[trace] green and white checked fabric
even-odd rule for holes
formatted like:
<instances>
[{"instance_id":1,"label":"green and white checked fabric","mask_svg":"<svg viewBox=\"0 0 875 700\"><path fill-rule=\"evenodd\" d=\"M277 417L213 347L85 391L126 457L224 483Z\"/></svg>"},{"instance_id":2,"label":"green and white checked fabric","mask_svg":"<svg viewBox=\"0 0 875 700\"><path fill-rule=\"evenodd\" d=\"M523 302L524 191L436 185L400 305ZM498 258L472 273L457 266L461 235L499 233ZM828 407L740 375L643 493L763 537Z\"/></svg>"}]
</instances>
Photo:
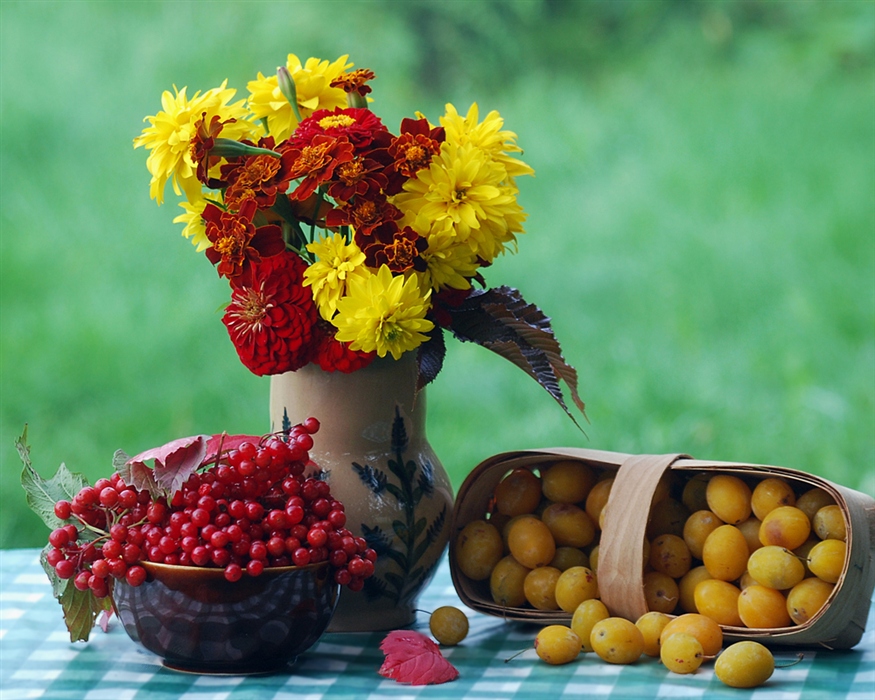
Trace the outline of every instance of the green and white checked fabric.
<instances>
[{"instance_id":1,"label":"green and white checked fabric","mask_svg":"<svg viewBox=\"0 0 875 700\"><path fill-rule=\"evenodd\" d=\"M138 648L116 622L106 634L97 629L88 643L71 644L60 611L38 562L38 550L0 550L0 700L39 698L54 700L158 700L165 697L186 700L319 700L325 698L384 700L474 699L499 700L586 698L751 698L758 700L830 699L871 700L875 697L875 614L870 610L866 633L858 647L846 652L806 651L802 662L776 671L767 684L751 691L728 689L713 675L713 663L688 676L672 675L654 659L644 658L630 666L612 666L587 653L568 666L549 666L540 661L530 647L538 627L503 621L466 610L472 627L463 644L443 651L461 675L455 682L433 686L404 686L376 674L384 658L378 647L384 634L327 634L286 673L267 676L205 676L175 672L164 668L155 656ZM418 605L428 611L444 604L461 605L453 588L446 560ZM795 660L795 651L776 652L778 663ZM427 616L421 613L415 627L427 634ZM505 659L527 646L529 650L506 664Z\"/></svg>"}]
</instances>

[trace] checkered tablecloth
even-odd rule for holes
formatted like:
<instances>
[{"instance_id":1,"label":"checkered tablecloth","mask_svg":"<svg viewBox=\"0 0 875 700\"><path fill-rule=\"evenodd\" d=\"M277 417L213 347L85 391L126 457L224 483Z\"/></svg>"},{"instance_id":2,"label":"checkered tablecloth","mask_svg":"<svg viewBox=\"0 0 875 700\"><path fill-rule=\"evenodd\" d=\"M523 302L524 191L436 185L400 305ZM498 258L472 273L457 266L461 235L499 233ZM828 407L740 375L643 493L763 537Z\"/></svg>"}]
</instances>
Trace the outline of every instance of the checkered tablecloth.
<instances>
[{"instance_id":1,"label":"checkered tablecloth","mask_svg":"<svg viewBox=\"0 0 875 700\"><path fill-rule=\"evenodd\" d=\"M870 613L866 635L856 648L846 652L806 651L801 663L776 671L767 684L750 692L723 687L709 663L689 677L670 674L656 659L644 658L629 666L612 666L587 653L566 666L548 666L538 659L531 645L538 628L485 616L466 609L471 625L470 634L461 645L443 650L445 655L461 673L455 682L432 686L399 685L376 674L384 658L378 647L384 634L326 634L319 643L300 657L287 673L265 676L203 676L166 670L155 656L135 646L115 620L107 634L97 629L88 643L71 643L47 580L38 563L37 550L0 550L0 700L39 698L79 700L119 700L177 698L188 700L318 700L324 698L366 699L464 699L500 700L577 698L753 698L757 700L838 699L874 700L875 690L875 607ZM420 598L419 607L429 610L445 604L460 605L445 560L433 582ZM416 628L428 634L427 615L420 614ZM795 652L778 651L778 663L795 659ZM506 664L505 659L527 646L530 650Z\"/></svg>"}]
</instances>

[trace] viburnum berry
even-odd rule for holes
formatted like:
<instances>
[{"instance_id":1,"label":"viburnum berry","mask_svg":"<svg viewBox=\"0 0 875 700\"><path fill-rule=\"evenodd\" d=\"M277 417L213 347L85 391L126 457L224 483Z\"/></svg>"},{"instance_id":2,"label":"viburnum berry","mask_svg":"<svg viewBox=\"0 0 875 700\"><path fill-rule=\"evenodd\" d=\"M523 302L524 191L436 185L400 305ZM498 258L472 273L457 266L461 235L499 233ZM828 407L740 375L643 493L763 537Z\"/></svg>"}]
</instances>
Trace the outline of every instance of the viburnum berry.
<instances>
[{"instance_id":1,"label":"viburnum berry","mask_svg":"<svg viewBox=\"0 0 875 700\"><path fill-rule=\"evenodd\" d=\"M54 568L58 577L62 579L68 579L74 576L76 569L74 562L68 559L64 559L57 562Z\"/></svg>"},{"instance_id":2,"label":"viburnum berry","mask_svg":"<svg viewBox=\"0 0 875 700\"><path fill-rule=\"evenodd\" d=\"M71 502L64 500L57 501L54 506L54 515L61 520L66 520L70 518L72 514Z\"/></svg>"},{"instance_id":3,"label":"viburnum berry","mask_svg":"<svg viewBox=\"0 0 875 700\"><path fill-rule=\"evenodd\" d=\"M144 567L136 565L130 567L125 574L125 579L127 583L133 586L139 586L144 582L147 576L147 573Z\"/></svg>"}]
</instances>

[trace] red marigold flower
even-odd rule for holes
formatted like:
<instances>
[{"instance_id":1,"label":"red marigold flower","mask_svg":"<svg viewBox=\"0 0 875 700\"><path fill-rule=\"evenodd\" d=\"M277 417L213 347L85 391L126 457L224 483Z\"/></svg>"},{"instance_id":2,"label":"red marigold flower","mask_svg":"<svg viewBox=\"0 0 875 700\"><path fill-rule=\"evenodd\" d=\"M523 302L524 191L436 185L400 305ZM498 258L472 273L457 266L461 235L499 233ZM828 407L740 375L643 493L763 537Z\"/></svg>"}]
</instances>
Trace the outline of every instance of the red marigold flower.
<instances>
[{"instance_id":1,"label":"red marigold flower","mask_svg":"<svg viewBox=\"0 0 875 700\"><path fill-rule=\"evenodd\" d=\"M287 190L291 177L290 172L294 155L286 151L279 158L269 155L258 155L237 159L222 166L221 173L225 187L224 202L229 209L239 209L246 200L253 198L261 209L269 209L275 203L277 195ZM259 140L258 147L274 150L274 141L271 136Z\"/></svg>"},{"instance_id":2,"label":"red marigold flower","mask_svg":"<svg viewBox=\"0 0 875 700\"><path fill-rule=\"evenodd\" d=\"M420 255L428 249L428 241L408 226L401 231L396 222L390 221L375 227L365 235L356 231L355 242L365 254L365 264L369 267L378 269L385 264L393 273L402 273L412 269L425 272L427 265Z\"/></svg>"},{"instance_id":3,"label":"red marigold flower","mask_svg":"<svg viewBox=\"0 0 875 700\"><path fill-rule=\"evenodd\" d=\"M328 190L328 195L338 201L343 202L348 202L356 196L367 197L369 193L379 194L387 184L387 179L383 172L384 166L375 159L357 156L352 160L338 166L335 171L334 178Z\"/></svg>"},{"instance_id":4,"label":"red marigold flower","mask_svg":"<svg viewBox=\"0 0 875 700\"><path fill-rule=\"evenodd\" d=\"M306 263L293 253L286 252L281 255L272 256L252 265L246 285L232 285L232 298L222 319L243 365L258 376L277 374L298 369L310 361L313 349L314 329L318 319L318 313L310 291L301 284Z\"/></svg>"},{"instance_id":5,"label":"red marigold flower","mask_svg":"<svg viewBox=\"0 0 875 700\"><path fill-rule=\"evenodd\" d=\"M328 372L337 371L345 373L350 373L369 365L376 356L375 352L352 351L348 344L337 341L334 336L335 328L325 321L321 321L317 326L317 339L314 343L313 362L318 363L323 370Z\"/></svg>"},{"instance_id":6,"label":"red marigold flower","mask_svg":"<svg viewBox=\"0 0 875 700\"><path fill-rule=\"evenodd\" d=\"M330 83L330 87L339 88L343 89L347 93L357 93L363 97L372 91L370 87L366 83L376 77L372 71L367 69L357 69L353 71L342 73Z\"/></svg>"},{"instance_id":7,"label":"red marigold flower","mask_svg":"<svg viewBox=\"0 0 875 700\"><path fill-rule=\"evenodd\" d=\"M294 199L303 200L312 195L320 184L327 182L331 179L338 165L353 160L353 146L349 141L321 134L315 136L309 144L301 148L292 145L287 152L291 154L292 164L290 170L290 179L304 178L291 195Z\"/></svg>"},{"instance_id":8,"label":"red marigold flower","mask_svg":"<svg viewBox=\"0 0 875 700\"><path fill-rule=\"evenodd\" d=\"M303 147L311 143L318 135L326 135L346 139L360 151L370 146L375 139L379 140L380 135L388 135L388 131L377 116L367 108L338 108L332 110L322 109L316 111L309 117L301 121L290 140L295 147Z\"/></svg>"},{"instance_id":9,"label":"red marigold flower","mask_svg":"<svg viewBox=\"0 0 875 700\"><path fill-rule=\"evenodd\" d=\"M215 140L221 132L225 124L236 122L236 119L232 118L222 121L218 115L214 115L208 124L205 123L206 112L203 112L202 117L195 124L195 134L190 141L190 153L192 160L196 165L196 176L199 181L211 188L215 188L216 182L210 179L209 170L221 159L218 157L209 157L209 151L215 146Z\"/></svg>"},{"instance_id":10,"label":"red marigold flower","mask_svg":"<svg viewBox=\"0 0 875 700\"><path fill-rule=\"evenodd\" d=\"M402 217L402 213L398 208L388 202L384 195L369 197L358 197L352 202L342 207L331 210L326 217L326 225L331 228L344 225L351 225L359 232L366 234L376 226L387 221L394 221Z\"/></svg>"},{"instance_id":11,"label":"red marigold flower","mask_svg":"<svg viewBox=\"0 0 875 700\"><path fill-rule=\"evenodd\" d=\"M206 223L205 234L213 245L204 252L208 259L215 264L219 275L232 279L244 273L250 264L276 255L285 250L280 227L272 224L256 228L252 221L257 208L255 200L246 200L238 212L226 212L211 203L207 204L202 215Z\"/></svg>"}]
</instances>

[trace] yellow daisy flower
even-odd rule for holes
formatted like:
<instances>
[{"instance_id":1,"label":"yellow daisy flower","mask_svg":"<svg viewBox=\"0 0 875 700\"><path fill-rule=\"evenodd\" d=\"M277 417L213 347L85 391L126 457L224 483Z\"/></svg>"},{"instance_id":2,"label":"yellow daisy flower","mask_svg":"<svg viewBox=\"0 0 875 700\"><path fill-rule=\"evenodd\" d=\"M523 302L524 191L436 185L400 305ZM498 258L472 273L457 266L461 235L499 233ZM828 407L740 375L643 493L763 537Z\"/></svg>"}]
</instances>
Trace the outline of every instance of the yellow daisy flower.
<instances>
[{"instance_id":1,"label":"yellow daisy flower","mask_svg":"<svg viewBox=\"0 0 875 700\"><path fill-rule=\"evenodd\" d=\"M179 215L173 219L173 223L181 223L186 224L181 234L185 237L190 239L192 244L196 246L197 252L201 252L209 248L212 244L206 235L205 228L205 223L202 217L203 212L207 203L205 198L201 197L192 202L188 201L180 202L179 206L183 209L185 213Z\"/></svg>"},{"instance_id":2,"label":"yellow daisy flower","mask_svg":"<svg viewBox=\"0 0 875 700\"><path fill-rule=\"evenodd\" d=\"M452 104L445 105L446 113L439 121L445 129L447 143L461 145L470 143L487 153L490 157L503 165L509 177L524 175L534 175L534 170L522 161L507 154L510 153L521 153L522 149L515 144L517 136L513 131L501 130L504 122L497 111L490 111L482 122L478 123L479 111L477 104L473 103L465 117L461 116Z\"/></svg>"},{"instance_id":3,"label":"yellow daisy flower","mask_svg":"<svg viewBox=\"0 0 875 700\"><path fill-rule=\"evenodd\" d=\"M362 273L365 255L354 242L348 244L342 235L336 233L306 246L318 259L305 270L303 285L312 287L313 297L321 315L326 320L331 320L337 311L337 303L346 293L349 280L354 276Z\"/></svg>"},{"instance_id":4,"label":"yellow daisy flower","mask_svg":"<svg viewBox=\"0 0 875 700\"><path fill-rule=\"evenodd\" d=\"M383 264L377 273L351 277L347 296L340 299L337 305L337 314L331 321L338 330L335 337L339 341L349 343L351 350L377 353L381 357L391 354L397 361L405 351L414 349L428 338L423 334L433 329L434 324L424 317L429 309L430 289L422 293L417 276L393 276L388 267Z\"/></svg>"},{"instance_id":5,"label":"yellow daisy flower","mask_svg":"<svg viewBox=\"0 0 875 700\"><path fill-rule=\"evenodd\" d=\"M150 184L150 195L159 205L163 203L163 194L167 181L171 180L175 192L178 196L184 192L191 201L198 198L201 186L196 177L196 166L190 156L190 141L195 134L197 122L203 117L207 123L216 115L223 121L233 118L238 121L225 125L221 137L235 140L256 134L259 128L247 120L249 116L243 100L230 104L237 90L226 88L226 80L220 87L209 90L203 94L197 92L190 100L186 94L186 86L179 90L174 87L175 95L165 90L162 95L162 111L144 119L150 123L134 141L134 148L144 146L150 151L147 161L147 167L152 177Z\"/></svg>"},{"instance_id":6,"label":"yellow daisy flower","mask_svg":"<svg viewBox=\"0 0 875 700\"><path fill-rule=\"evenodd\" d=\"M438 222L449 218L453 225L453 235L461 242L467 242L475 255L490 261L502 250L503 243L513 239L513 233L522 231L518 226L524 215L516 199L517 188L505 184L506 171L500 164L492 160L480 149L470 143L459 146L444 142L439 155L434 156L429 167L419 171L416 177L405 182L403 192L395 196L394 203L405 215L405 224L420 218Z\"/></svg>"},{"instance_id":7,"label":"yellow daisy flower","mask_svg":"<svg viewBox=\"0 0 875 700\"><path fill-rule=\"evenodd\" d=\"M306 118L318 109L330 109L347 106L346 94L343 89L330 87L330 82L354 65L347 62L348 55L344 55L333 62L310 57L303 65L295 54L288 54L286 66L295 84L298 109L302 118ZM249 109L257 119L267 119L269 133L278 143L288 138L299 124L290 102L282 95L276 75L266 77L259 72L256 80L248 82L249 98Z\"/></svg>"},{"instance_id":8,"label":"yellow daisy flower","mask_svg":"<svg viewBox=\"0 0 875 700\"><path fill-rule=\"evenodd\" d=\"M446 287L457 289L467 289L471 287L470 279L476 272L479 266L478 260L471 247L466 242L458 243L450 219L432 223L420 217L413 228L428 241L428 248L421 255L428 268L420 274L420 288L437 291Z\"/></svg>"}]
</instances>

